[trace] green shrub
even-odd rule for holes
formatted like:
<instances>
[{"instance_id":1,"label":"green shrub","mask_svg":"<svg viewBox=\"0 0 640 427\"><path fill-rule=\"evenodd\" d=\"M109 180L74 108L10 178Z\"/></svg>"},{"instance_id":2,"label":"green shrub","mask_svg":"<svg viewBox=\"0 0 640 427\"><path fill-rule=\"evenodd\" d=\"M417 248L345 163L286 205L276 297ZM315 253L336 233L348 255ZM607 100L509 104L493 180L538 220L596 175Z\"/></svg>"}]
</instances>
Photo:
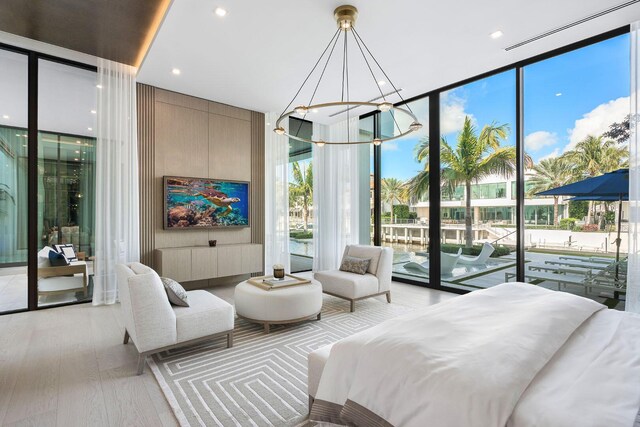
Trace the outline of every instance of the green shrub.
<instances>
[{"instance_id":1,"label":"green shrub","mask_svg":"<svg viewBox=\"0 0 640 427\"><path fill-rule=\"evenodd\" d=\"M574 230L577 219L575 218L562 218L559 223L560 229L563 229Z\"/></svg>"},{"instance_id":2,"label":"green shrub","mask_svg":"<svg viewBox=\"0 0 640 427\"><path fill-rule=\"evenodd\" d=\"M616 212L614 211L607 211L605 215L605 220L606 224L615 224L616 222Z\"/></svg>"},{"instance_id":3,"label":"green shrub","mask_svg":"<svg viewBox=\"0 0 640 427\"><path fill-rule=\"evenodd\" d=\"M290 238L299 239L309 239L313 238L313 232L311 231L303 232L305 231L290 231L289 236L290 234Z\"/></svg>"},{"instance_id":4,"label":"green shrub","mask_svg":"<svg viewBox=\"0 0 640 427\"><path fill-rule=\"evenodd\" d=\"M587 216L589 207L589 201L570 201L569 204L569 216L572 218L576 218L581 219Z\"/></svg>"}]
</instances>

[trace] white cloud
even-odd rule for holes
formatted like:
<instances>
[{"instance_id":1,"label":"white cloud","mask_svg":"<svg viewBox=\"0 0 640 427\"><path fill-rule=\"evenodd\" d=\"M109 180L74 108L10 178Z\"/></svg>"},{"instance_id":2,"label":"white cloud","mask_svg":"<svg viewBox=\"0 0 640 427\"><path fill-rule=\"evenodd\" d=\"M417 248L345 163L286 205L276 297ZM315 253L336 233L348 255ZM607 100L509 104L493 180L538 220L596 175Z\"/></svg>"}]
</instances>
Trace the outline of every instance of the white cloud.
<instances>
[{"instance_id":1,"label":"white cloud","mask_svg":"<svg viewBox=\"0 0 640 427\"><path fill-rule=\"evenodd\" d=\"M559 156L561 154L560 149L561 148L555 148L552 152L544 156L539 158L538 161L539 162L546 159L555 158Z\"/></svg>"},{"instance_id":2,"label":"white cloud","mask_svg":"<svg viewBox=\"0 0 640 427\"><path fill-rule=\"evenodd\" d=\"M564 150L565 152L574 148L577 143L589 135L598 136L607 131L612 123L622 121L630 112L630 97L622 97L617 99L601 104L588 113L584 114L582 118L575 121L574 128L569 130L569 143Z\"/></svg>"},{"instance_id":3,"label":"white cloud","mask_svg":"<svg viewBox=\"0 0 640 427\"><path fill-rule=\"evenodd\" d=\"M459 132L462 128L464 124L465 116L469 116L474 124L476 123L476 119L472 114L465 112L465 108L466 100L464 99L449 93L445 93L442 98L441 123L440 122L441 132L444 135L455 132Z\"/></svg>"},{"instance_id":4,"label":"white cloud","mask_svg":"<svg viewBox=\"0 0 640 427\"><path fill-rule=\"evenodd\" d=\"M527 150L532 151L537 151L545 147L551 146L555 145L558 141L558 137L556 133L545 131L537 131L530 134L525 137L525 146Z\"/></svg>"},{"instance_id":5,"label":"white cloud","mask_svg":"<svg viewBox=\"0 0 640 427\"><path fill-rule=\"evenodd\" d=\"M382 151L396 151L398 150L398 146L396 142L384 142L382 145Z\"/></svg>"}]
</instances>

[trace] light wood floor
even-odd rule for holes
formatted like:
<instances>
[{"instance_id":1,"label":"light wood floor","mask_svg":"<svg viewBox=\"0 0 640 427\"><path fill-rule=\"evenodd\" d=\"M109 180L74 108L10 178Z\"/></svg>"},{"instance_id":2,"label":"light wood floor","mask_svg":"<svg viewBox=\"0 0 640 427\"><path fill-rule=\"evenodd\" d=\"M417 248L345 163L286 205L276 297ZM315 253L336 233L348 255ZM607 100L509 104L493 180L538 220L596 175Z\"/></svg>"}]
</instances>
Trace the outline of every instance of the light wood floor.
<instances>
[{"instance_id":1,"label":"light wood floor","mask_svg":"<svg viewBox=\"0 0 640 427\"><path fill-rule=\"evenodd\" d=\"M0 316L0 426L176 426L177 422L155 379L147 366L143 375L135 376L137 353L132 344L122 345L123 329L118 305L95 307L87 304L10 315ZM451 298L456 295L400 283L392 283L392 302L414 307L424 307ZM233 287L224 286L211 289L213 293L232 303ZM349 303L344 301L345 311L349 310Z\"/></svg>"}]
</instances>

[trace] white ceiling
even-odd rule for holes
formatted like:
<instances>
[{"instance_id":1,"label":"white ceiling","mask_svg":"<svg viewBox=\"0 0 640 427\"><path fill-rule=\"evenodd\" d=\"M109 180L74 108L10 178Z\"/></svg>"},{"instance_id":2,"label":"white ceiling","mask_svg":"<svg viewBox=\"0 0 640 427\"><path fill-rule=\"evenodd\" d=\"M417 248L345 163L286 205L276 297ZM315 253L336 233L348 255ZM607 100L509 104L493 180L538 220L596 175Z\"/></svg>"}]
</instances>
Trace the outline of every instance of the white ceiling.
<instances>
[{"instance_id":1,"label":"white ceiling","mask_svg":"<svg viewBox=\"0 0 640 427\"><path fill-rule=\"evenodd\" d=\"M138 81L163 88L262 112L282 112L330 39L336 28L333 11L343 1L293 0L174 0L172 5L139 72ZM619 27L640 19L640 3L633 5L506 53L503 48L624 2L624 0L451 0L447 1L435 0L352 0L360 14L356 28L396 86L403 89L402 96L408 98ZM351 99L367 100L380 95L355 46L350 47ZM340 95L341 52L336 52L316 97L317 102L333 100ZM223 7L229 12L223 19L213 14L215 7ZM488 34L500 29L505 35L495 41ZM294 104L307 104L309 91ZM172 68L179 68L182 73L178 77L171 73ZM330 122L319 114L313 120ZM388 83L383 89L390 92ZM361 108L356 114L367 112Z\"/></svg>"}]
</instances>

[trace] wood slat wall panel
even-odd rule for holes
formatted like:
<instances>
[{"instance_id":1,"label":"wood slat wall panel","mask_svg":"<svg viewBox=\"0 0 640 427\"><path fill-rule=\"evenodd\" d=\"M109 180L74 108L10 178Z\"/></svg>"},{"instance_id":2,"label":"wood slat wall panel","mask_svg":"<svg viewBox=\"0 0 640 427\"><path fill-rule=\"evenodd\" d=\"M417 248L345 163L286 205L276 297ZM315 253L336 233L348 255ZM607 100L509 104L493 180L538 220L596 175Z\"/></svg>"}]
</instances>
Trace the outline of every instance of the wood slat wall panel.
<instances>
[{"instance_id":1,"label":"wood slat wall panel","mask_svg":"<svg viewBox=\"0 0 640 427\"><path fill-rule=\"evenodd\" d=\"M155 165L155 87L138 83L137 88L138 143L139 154L140 218L140 242L141 262L146 265L154 267L154 258L156 217L154 213L156 204L161 202L155 197L156 193L154 189Z\"/></svg>"},{"instance_id":2,"label":"wood slat wall panel","mask_svg":"<svg viewBox=\"0 0 640 427\"><path fill-rule=\"evenodd\" d=\"M250 220L252 225L251 232L251 242L263 244L262 257L264 261L265 211L264 187L265 183L264 151L265 141L265 117L263 113L255 112L251 112L251 180L252 184L251 189L252 205L251 216ZM259 275L264 274L264 271L253 275ZM264 266L264 270L268 270L269 266Z\"/></svg>"},{"instance_id":3,"label":"wood slat wall panel","mask_svg":"<svg viewBox=\"0 0 640 427\"><path fill-rule=\"evenodd\" d=\"M145 85L138 84L138 130L140 161L140 203L141 209L140 238L142 263L158 269L154 249L171 247L206 246L209 239L217 239L219 244L250 243L264 243L264 144L265 121L263 114ZM250 181L251 227L243 229L198 231L199 230L169 231L163 230L162 175L207 177ZM199 287L206 286L207 280L188 284ZM222 279L210 279L208 286L217 284Z\"/></svg>"}]
</instances>

